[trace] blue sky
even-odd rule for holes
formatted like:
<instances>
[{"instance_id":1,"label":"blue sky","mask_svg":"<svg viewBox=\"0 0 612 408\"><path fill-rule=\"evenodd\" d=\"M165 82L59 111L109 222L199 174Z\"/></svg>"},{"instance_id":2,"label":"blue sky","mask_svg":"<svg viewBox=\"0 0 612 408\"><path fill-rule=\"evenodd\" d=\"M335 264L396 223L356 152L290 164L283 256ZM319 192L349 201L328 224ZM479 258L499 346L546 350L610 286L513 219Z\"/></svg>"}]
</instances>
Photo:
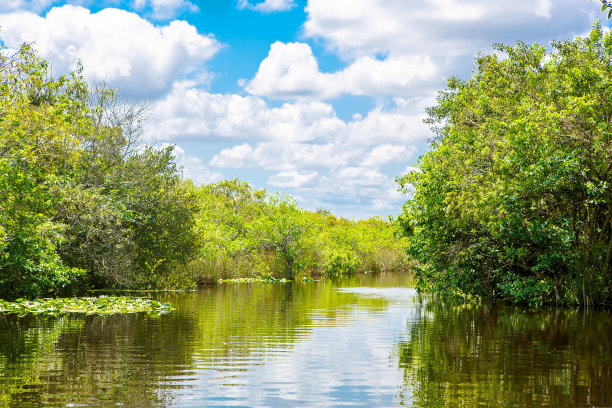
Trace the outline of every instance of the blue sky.
<instances>
[{"instance_id":1,"label":"blue sky","mask_svg":"<svg viewBox=\"0 0 612 408\"><path fill-rule=\"evenodd\" d=\"M406 198L398 193L394 179L411 168L426 148L430 130L422 122L425 108L434 104L436 92L444 88L444 78L454 75L468 78L477 52L490 52L492 43L538 42L542 44L586 34L597 18L608 24L597 3L586 0L516 0L512 2L484 0L123 0L1 0L0 5L0 37L10 49L29 41L51 63L57 75L68 72L81 60L88 80L106 82L134 99L150 103L147 134L154 143L176 145L177 160L187 176L200 184L238 176L259 188L290 193L304 208L322 208L347 217L397 214Z\"/></svg>"}]
</instances>

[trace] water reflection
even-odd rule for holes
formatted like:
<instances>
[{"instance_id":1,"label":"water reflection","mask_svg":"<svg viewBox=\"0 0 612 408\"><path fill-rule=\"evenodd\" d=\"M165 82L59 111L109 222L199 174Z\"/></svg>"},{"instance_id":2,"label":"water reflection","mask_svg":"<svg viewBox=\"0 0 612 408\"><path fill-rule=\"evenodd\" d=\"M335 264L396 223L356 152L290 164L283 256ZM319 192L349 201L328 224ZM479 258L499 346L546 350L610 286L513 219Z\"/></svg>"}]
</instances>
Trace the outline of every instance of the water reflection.
<instances>
[{"instance_id":1,"label":"water reflection","mask_svg":"<svg viewBox=\"0 0 612 408\"><path fill-rule=\"evenodd\" d=\"M372 321L389 319L385 314L391 303L389 299L339 292L337 286L394 285L398 278L390 275L351 280L290 284L239 284L210 287L196 293L161 295L162 300L171 302L177 310L160 317L137 314L107 317L95 316L67 316L58 318L0 317L0 406L14 407L47 406L110 406L118 404L130 407L182 406L285 406L295 404L314 406L342 405L347 401L369 406L376 401L391 405L398 382L397 369L388 364L389 352L396 337L366 328ZM377 377L376 364L383 364L391 385L371 383ZM407 313L403 307L392 326L400 330ZM352 359L355 353L380 360ZM386 342L383 348L375 336L384 336Z\"/></svg>"},{"instance_id":2,"label":"water reflection","mask_svg":"<svg viewBox=\"0 0 612 408\"><path fill-rule=\"evenodd\" d=\"M612 406L612 324L610 310L553 310L535 311L491 305L471 306L446 304L435 300L417 306L414 320L409 322L406 339L398 342L399 363L404 375L404 387L399 399L407 405L418 407L496 406L501 407L565 407Z\"/></svg>"},{"instance_id":3,"label":"water reflection","mask_svg":"<svg viewBox=\"0 0 612 408\"><path fill-rule=\"evenodd\" d=\"M172 396L156 385L169 378L183 374L192 361L192 356L188 349L171 346L180 342L183 335L193 330L195 322L184 317L166 320L162 325L159 320L140 313L123 316L91 316L51 318L4 318L0 323L0 406L17 407L40 406L77 406L83 404L90 406L107 406L118 403L134 407L164 406ZM168 359L168 350L172 347L172 358Z\"/></svg>"},{"instance_id":4,"label":"water reflection","mask_svg":"<svg viewBox=\"0 0 612 408\"><path fill-rule=\"evenodd\" d=\"M553 406L612 406L612 317L608 311L569 311L553 310L534 312L518 308L454 305L420 298L408 285L407 276L379 275L342 280L287 284L238 284L213 286L194 293L160 295L160 300L171 302L177 310L160 317L137 314L118 316L67 316L58 318L0 317L0 407L112 406L141 407L263 406L268 407L394 406L437 407L506 406L510 407Z\"/></svg>"}]
</instances>

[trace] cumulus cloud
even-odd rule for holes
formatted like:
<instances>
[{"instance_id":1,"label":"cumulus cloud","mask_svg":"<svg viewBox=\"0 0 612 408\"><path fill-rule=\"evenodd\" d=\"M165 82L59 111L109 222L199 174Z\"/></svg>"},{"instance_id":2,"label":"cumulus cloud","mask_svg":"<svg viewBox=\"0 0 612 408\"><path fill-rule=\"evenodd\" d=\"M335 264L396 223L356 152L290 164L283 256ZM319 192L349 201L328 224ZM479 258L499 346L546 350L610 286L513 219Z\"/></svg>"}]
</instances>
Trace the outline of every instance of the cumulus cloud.
<instances>
[{"instance_id":1,"label":"cumulus cloud","mask_svg":"<svg viewBox=\"0 0 612 408\"><path fill-rule=\"evenodd\" d=\"M309 0L306 8L307 20L304 26L304 33L307 37L322 39L327 47L348 60L364 55L374 55L378 53L421 54L437 56L443 58L488 49L491 44L497 42L514 42L520 39L525 40L547 42L554 38L565 38L568 32L581 33L592 22L594 15L593 5L586 2L577 6L575 0L559 0L552 5L551 0L518 0L511 2L496 2L477 0L454 1L450 0L339 0L332 2L325 0Z\"/></svg>"},{"instance_id":2,"label":"cumulus cloud","mask_svg":"<svg viewBox=\"0 0 612 408\"><path fill-rule=\"evenodd\" d=\"M211 160L208 166L224 168L255 168L278 171L268 179L267 184L273 187L277 187L303 198L301 204L310 209L333 207L335 212L344 216L366 216L384 213L391 214L397 212L405 198L398 192L394 174L388 174L380 167L391 162L397 162L404 165L410 164L415 146L385 145L368 148L340 144L332 141L328 143L316 145L301 143L287 145L280 142L261 143L254 145L246 143L224 149Z\"/></svg>"},{"instance_id":3,"label":"cumulus cloud","mask_svg":"<svg viewBox=\"0 0 612 408\"><path fill-rule=\"evenodd\" d=\"M295 171L283 171L285 172L280 172L270 177L267 182L268 184L276 187L285 188L294 188L307 186L312 185L319 173L315 171L305 171L301 172Z\"/></svg>"},{"instance_id":4,"label":"cumulus cloud","mask_svg":"<svg viewBox=\"0 0 612 408\"><path fill-rule=\"evenodd\" d=\"M178 166L182 168L183 176L192 180L197 184L215 182L223 179L223 175L221 173L213 171L207 168L201 159L195 156L189 154L182 148L176 145L175 144L174 149L175 160Z\"/></svg>"},{"instance_id":5,"label":"cumulus cloud","mask_svg":"<svg viewBox=\"0 0 612 408\"><path fill-rule=\"evenodd\" d=\"M385 183L388 177L376 169L365 167L344 167L333 174L343 181L343 185L350 186L366 186L375 187Z\"/></svg>"},{"instance_id":6,"label":"cumulus cloud","mask_svg":"<svg viewBox=\"0 0 612 408\"><path fill-rule=\"evenodd\" d=\"M427 56L389 56L383 60L368 56L360 57L345 69L332 73L324 73L320 71L316 60L309 45L305 43L287 43L277 42L272 44L268 55L262 62L255 76L245 88L251 94L281 99L296 99L305 98L328 99L335 98L344 94L357 95L401 95L418 93L424 84L438 79L439 75L437 68Z\"/></svg>"},{"instance_id":7,"label":"cumulus cloud","mask_svg":"<svg viewBox=\"0 0 612 408\"><path fill-rule=\"evenodd\" d=\"M260 143L254 146L246 143L223 149L211 159L210 166L225 168L261 168L288 172L309 169L332 169L346 166L353 161L360 159L363 151L334 143L319 144L289 143L277 142Z\"/></svg>"},{"instance_id":8,"label":"cumulus cloud","mask_svg":"<svg viewBox=\"0 0 612 408\"><path fill-rule=\"evenodd\" d=\"M284 142L311 141L333 137L346 126L344 122L337 118L331 105L322 102L288 103L271 109L261 98L250 96L242 96L234 94L213 94L203 90L193 88L189 82L176 83L171 92L153 107L151 132L157 139L174 141L185 139L204 141L233 140L280 140Z\"/></svg>"},{"instance_id":9,"label":"cumulus cloud","mask_svg":"<svg viewBox=\"0 0 612 408\"><path fill-rule=\"evenodd\" d=\"M363 161L361 166L373 168L374 167L376 168L388 163L400 161L405 161L413 155L416 149L414 146L400 145L383 144L374 147L367 155Z\"/></svg>"},{"instance_id":10,"label":"cumulus cloud","mask_svg":"<svg viewBox=\"0 0 612 408\"><path fill-rule=\"evenodd\" d=\"M75 68L78 60L82 61L87 79L97 81L106 81L135 97L156 97L169 91L175 81L188 75L196 76L201 80L207 75L201 66L222 47L212 36L199 34L195 27L184 21L175 21L163 26L156 26L134 13L110 8L92 14L88 9L67 5L51 9L44 17L28 12L17 12L0 15L1 36L7 46L13 48L25 42L32 42L43 57L49 59L58 73L65 73Z\"/></svg>"},{"instance_id":11,"label":"cumulus cloud","mask_svg":"<svg viewBox=\"0 0 612 408\"><path fill-rule=\"evenodd\" d=\"M175 83L172 91L153 105L148 133L156 140L178 143L182 141L217 142L247 142L251 144L262 142L275 142L293 146L297 143L309 143L313 145L333 141L338 149L344 149L348 146L363 148L376 145L412 145L424 143L431 134L428 126L423 123L425 107L435 104L434 98L395 98L390 106L378 106L364 116L356 114L350 122L338 118L331 104L316 101L285 103L277 107L271 107L260 97L231 94L214 94L194 87L188 82Z\"/></svg>"},{"instance_id":12,"label":"cumulus cloud","mask_svg":"<svg viewBox=\"0 0 612 408\"><path fill-rule=\"evenodd\" d=\"M253 147L247 143L246 143L232 147L224 149L218 154L214 156L210 163L211 166L226 168L236 168L253 167L257 165L258 158L259 154L255 154Z\"/></svg>"},{"instance_id":13,"label":"cumulus cloud","mask_svg":"<svg viewBox=\"0 0 612 408\"><path fill-rule=\"evenodd\" d=\"M310 182L321 172L329 172L344 180L346 185L374 185L381 184L385 177L378 168L391 161L404 162L409 163L413 151L412 147L400 146L394 146L394 152L380 155L379 151L389 147L375 148L371 151L364 149L346 147L342 150L337 144L331 143L318 145L302 144L285 145L280 143L261 143L255 146L245 143L224 149L211 160L210 165L215 167L228 168L244 168L257 167L272 170L281 170L272 179L278 181L298 178L303 182L299 185L304 185L306 181ZM364 163L364 156L369 163Z\"/></svg>"},{"instance_id":14,"label":"cumulus cloud","mask_svg":"<svg viewBox=\"0 0 612 408\"><path fill-rule=\"evenodd\" d=\"M290 10L296 6L294 0L266 0L253 4L248 0L239 0L238 7L240 9L250 9L258 11L264 13L269 13L273 12L286 11Z\"/></svg>"},{"instance_id":15,"label":"cumulus cloud","mask_svg":"<svg viewBox=\"0 0 612 408\"><path fill-rule=\"evenodd\" d=\"M243 137L244 142L226 147L214 156L208 164L210 168L245 169L256 169L277 172L268 178L267 184L303 198L300 204L308 208L333 208L336 213L349 217L355 215L361 217L383 213L392 214L397 212L405 198L398 191L394 179L397 174L391 174L385 166L392 164L404 168L412 163L419 143L423 143L429 134L426 126L422 122L422 114L416 113L426 101L397 98L392 106L386 108L378 107L363 117L358 116L347 122L337 119L343 126L337 126L337 132L315 142L307 140L288 141L281 138L263 139Z\"/></svg>"},{"instance_id":16,"label":"cumulus cloud","mask_svg":"<svg viewBox=\"0 0 612 408\"><path fill-rule=\"evenodd\" d=\"M412 1L408 5L406 0L340 0L332 2L325 0L309 0L306 8L307 20L304 25L304 38L320 40L330 50L346 61L346 67L334 72L321 72L309 44L275 42L252 80L247 83L245 90L254 95L277 99L334 99L343 95L400 96L432 95L444 85L443 77L451 70L453 74L463 75L469 73L475 53L480 50L487 51L495 41L513 43L527 34L532 40L544 42L567 35L568 30L574 30L575 35L582 32L592 19L592 8L583 5L578 8L567 0L553 8L550 0L518 0L510 4L471 0L462 1L440 0Z\"/></svg>"},{"instance_id":17,"label":"cumulus cloud","mask_svg":"<svg viewBox=\"0 0 612 408\"><path fill-rule=\"evenodd\" d=\"M344 95L428 95L443 86L443 77L450 68L457 74L469 73L474 54L479 50L487 51L496 42L513 43L526 37L532 41L547 42L554 38L564 38L570 30L579 35L591 23L594 13L589 3L578 7L569 0L561 0L553 6L550 0L518 0L510 4L472 0L461 1L441 0L411 1L409 5L405 0L340 0L332 2L325 0L309 0L306 8L307 20L304 25L305 38L321 40L324 45L347 62L347 66L335 72L321 72L309 44L275 42L255 75L245 88L250 94L279 99L332 99Z\"/></svg>"},{"instance_id":18,"label":"cumulus cloud","mask_svg":"<svg viewBox=\"0 0 612 408\"><path fill-rule=\"evenodd\" d=\"M431 99L395 98L391 105L377 107L364 116L357 115L351 120L345 121L337 117L331 105L320 102L303 102L287 103L271 108L261 97L213 94L191 87L190 83L184 82L176 85L171 93L156 104L153 109L151 129L159 139L177 142L184 140L220 143L226 145L206 164L198 163L207 169L224 169L274 173L267 178L267 185L303 197L301 204L309 208L333 208L337 213L347 216L355 215L364 216L384 212L391 214L399 210L403 197L396 192L395 174L387 174L383 167L392 164L401 168L411 164L418 145L424 143L429 133L426 125L422 124L424 106L431 104Z\"/></svg>"},{"instance_id":19,"label":"cumulus cloud","mask_svg":"<svg viewBox=\"0 0 612 408\"><path fill-rule=\"evenodd\" d=\"M302 43L294 43L286 44L276 41L271 47L267 58L263 60L254 79L247 85L246 90L252 94L276 97L312 97L327 93L326 85L332 81L332 75L320 73L317 63L308 44Z\"/></svg>"},{"instance_id":20,"label":"cumulus cloud","mask_svg":"<svg viewBox=\"0 0 612 408\"><path fill-rule=\"evenodd\" d=\"M384 110L379 107L368 113L366 117L358 120L354 120L348 123L345 136L348 144L366 146L385 143L397 144L401 143L406 144L416 144L424 142L431 133L427 125L422 122L426 115L422 112L416 113L410 113L409 111L395 110Z\"/></svg>"},{"instance_id":21,"label":"cumulus cloud","mask_svg":"<svg viewBox=\"0 0 612 408\"><path fill-rule=\"evenodd\" d=\"M329 208L329 204L333 203L335 212L340 215L349 217L353 216L364 217L375 215L396 213L406 199L397 190L393 177L375 169L360 167L348 167L332 171L318 177L316 184L296 189L303 197L309 197L303 204L312 209L319 208Z\"/></svg>"}]
</instances>

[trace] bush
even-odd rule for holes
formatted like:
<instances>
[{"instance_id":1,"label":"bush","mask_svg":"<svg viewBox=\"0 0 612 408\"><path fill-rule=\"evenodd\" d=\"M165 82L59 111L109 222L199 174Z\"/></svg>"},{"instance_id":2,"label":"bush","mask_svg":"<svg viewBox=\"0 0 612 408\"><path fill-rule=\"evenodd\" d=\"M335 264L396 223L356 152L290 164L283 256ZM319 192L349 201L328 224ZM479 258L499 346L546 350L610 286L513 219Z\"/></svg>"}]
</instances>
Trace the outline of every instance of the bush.
<instances>
[{"instance_id":1,"label":"bush","mask_svg":"<svg viewBox=\"0 0 612 408\"><path fill-rule=\"evenodd\" d=\"M347 253L337 253L330 256L328 261L323 265L323 269L326 275L330 276L347 275L352 275L363 266L363 262L353 254Z\"/></svg>"},{"instance_id":2,"label":"bush","mask_svg":"<svg viewBox=\"0 0 612 408\"><path fill-rule=\"evenodd\" d=\"M417 278L421 289L451 293L458 292L487 298L527 304L608 303L612 298L612 130L608 114L612 111L612 37L597 24L588 37L553 43L552 53L538 45L497 46L497 50L507 55L503 59L493 55L479 55L473 77L466 81L451 78L447 89L439 94L437 106L429 110L429 123L438 126L429 151L419 160L418 169L399 180L402 188L414 196L405 205L399 221L408 243L409 255L420 263Z\"/></svg>"}]
</instances>

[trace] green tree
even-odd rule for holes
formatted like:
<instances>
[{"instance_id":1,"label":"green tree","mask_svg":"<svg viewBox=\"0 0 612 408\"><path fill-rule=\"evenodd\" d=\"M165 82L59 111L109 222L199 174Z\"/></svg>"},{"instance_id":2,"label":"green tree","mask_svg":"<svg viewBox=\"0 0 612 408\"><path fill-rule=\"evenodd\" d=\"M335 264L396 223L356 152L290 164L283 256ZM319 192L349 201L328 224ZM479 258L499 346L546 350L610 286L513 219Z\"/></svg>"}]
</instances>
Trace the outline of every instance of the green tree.
<instances>
[{"instance_id":1,"label":"green tree","mask_svg":"<svg viewBox=\"0 0 612 408\"><path fill-rule=\"evenodd\" d=\"M83 80L80 69L67 76L52 78L47 62L37 56L30 46L24 45L15 55L0 55L0 295L6 297L70 294L91 285L97 287L156 286L159 279L170 273L174 265L188 262L199 253L199 240L194 229L198 204L192 187L182 179L175 162L172 147L157 148L141 143L145 106L124 103L113 90L92 87Z\"/></svg>"},{"instance_id":2,"label":"green tree","mask_svg":"<svg viewBox=\"0 0 612 408\"><path fill-rule=\"evenodd\" d=\"M612 16L612 2L611 2L608 0L600 0L601 4L602 4L601 11L604 12L604 11L609 9L607 16L609 20ZM589 0L591 1L593 0Z\"/></svg>"},{"instance_id":3,"label":"green tree","mask_svg":"<svg viewBox=\"0 0 612 408\"><path fill-rule=\"evenodd\" d=\"M247 183L236 179L226 180L201 186L198 190L198 197L200 205L200 212L198 218L198 232L203 240L203 257L210 257L219 256L223 254L234 256L250 251L252 244L250 236L249 226L256 218L261 217L265 209L266 191L255 189Z\"/></svg>"},{"instance_id":4,"label":"green tree","mask_svg":"<svg viewBox=\"0 0 612 408\"><path fill-rule=\"evenodd\" d=\"M284 275L286 279L293 279L297 271L303 268L306 264L303 255L306 249L306 243L311 235L312 223L296 205L295 201L286 195L276 194L268 198L262 216L258 218L250 225L253 242L257 250L273 250L277 257L284 264Z\"/></svg>"},{"instance_id":5,"label":"green tree","mask_svg":"<svg viewBox=\"0 0 612 408\"><path fill-rule=\"evenodd\" d=\"M80 98L87 88L77 73L55 79L48 77L48 63L36 56L31 47L25 45L12 56L0 55L0 296L7 297L70 293L82 283L83 271L64 264L57 253L57 248L64 240L64 225L52 221L51 213L58 196L53 193L55 185L70 176L73 165L78 159L79 153L75 148L78 142L75 136L81 129L81 119L86 109Z\"/></svg>"},{"instance_id":6,"label":"green tree","mask_svg":"<svg viewBox=\"0 0 612 408\"><path fill-rule=\"evenodd\" d=\"M404 234L409 238L409 254L420 263L418 276L420 288L452 293L460 293L533 304L552 302L599 303L608 301L612 295L612 200L610 187L612 183L612 94L612 41L598 23L588 37L553 43L552 53L538 45L495 46L507 56L501 59L494 55L482 55L477 58L475 74L468 81L450 78L447 89L439 94L437 106L429 110L429 123L438 126L429 150L419 161L418 170L398 180L404 191L413 195L399 218Z\"/></svg>"}]
</instances>

